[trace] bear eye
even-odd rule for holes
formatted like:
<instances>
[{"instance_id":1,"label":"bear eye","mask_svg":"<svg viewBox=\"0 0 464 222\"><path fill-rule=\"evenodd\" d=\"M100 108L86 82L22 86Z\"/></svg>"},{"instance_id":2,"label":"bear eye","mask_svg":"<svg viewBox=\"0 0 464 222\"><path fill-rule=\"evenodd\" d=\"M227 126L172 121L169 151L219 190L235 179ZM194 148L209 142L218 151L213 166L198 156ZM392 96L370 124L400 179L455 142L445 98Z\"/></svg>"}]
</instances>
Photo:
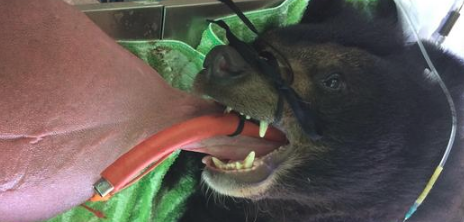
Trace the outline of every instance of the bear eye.
<instances>
[{"instance_id":1,"label":"bear eye","mask_svg":"<svg viewBox=\"0 0 464 222\"><path fill-rule=\"evenodd\" d=\"M339 73L332 73L334 74L330 74L327 78L322 81L324 87L331 90L340 90L343 86L343 84L341 76Z\"/></svg>"}]
</instances>

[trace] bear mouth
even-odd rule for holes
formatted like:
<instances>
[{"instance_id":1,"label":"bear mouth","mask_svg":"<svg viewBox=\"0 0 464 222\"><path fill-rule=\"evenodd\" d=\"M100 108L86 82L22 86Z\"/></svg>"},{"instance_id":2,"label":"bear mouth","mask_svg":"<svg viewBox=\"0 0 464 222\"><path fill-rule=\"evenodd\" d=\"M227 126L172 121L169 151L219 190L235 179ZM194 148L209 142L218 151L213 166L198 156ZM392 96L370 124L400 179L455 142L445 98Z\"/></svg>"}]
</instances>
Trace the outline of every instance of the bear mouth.
<instances>
[{"instance_id":1,"label":"bear mouth","mask_svg":"<svg viewBox=\"0 0 464 222\"><path fill-rule=\"evenodd\" d=\"M279 166L286 158L285 154L288 147L286 146L279 146L270 152L260 156L256 154L256 152L250 148L250 152L246 157L235 160L231 158L218 158L212 155L208 155L203 157L202 161L206 166L205 170L208 171L210 179L220 179L217 177L227 177L228 181L243 190L247 188L247 186L254 186L264 182L269 179ZM243 197L248 195L237 195L229 194L229 191L223 191L222 193L229 195ZM225 185L220 188L216 190L224 190Z\"/></svg>"},{"instance_id":2,"label":"bear mouth","mask_svg":"<svg viewBox=\"0 0 464 222\"><path fill-rule=\"evenodd\" d=\"M291 151L289 142L284 144L265 140L266 139L254 138L238 135L238 136L226 138L215 138L215 140L206 141L201 144L194 147L186 147L182 149L207 154L201 159L205 166L202 176L203 181L216 192L224 195L243 198L251 198L263 195L274 182L276 175L282 163L286 162L290 155ZM273 127L272 123L261 121L243 112L235 110L229 106L224 106L225 113L235 113L245 119L259 125L260 131L260 136L264 137L268 128ZM278 128L277 129L283 132L284 131Z\"/></svg>"},{"instance_id":3,"label":"bear mouth","mask_svg":"<svg viewBox=\"0 0 464 222\"><path fill-rule=\"evenodd\" d=\"M273 143L262 140L263 146L254 146L252 145L239 148L238 152L223 152L216 156L212 155L208 155L203 158L202 161L209 169L229 173L243 173L257 171L257 169L264 167L272 168L281 161L279 157L283 157L278 154L282 154L286 146L281 144ZM259 131L260 137L264 137L268 129L271 124L267 122L258 120L241 112L236 111L230 107L226 107L224 113L234 113L249 121L259 125Z\"/></svg>"}]
</instances>

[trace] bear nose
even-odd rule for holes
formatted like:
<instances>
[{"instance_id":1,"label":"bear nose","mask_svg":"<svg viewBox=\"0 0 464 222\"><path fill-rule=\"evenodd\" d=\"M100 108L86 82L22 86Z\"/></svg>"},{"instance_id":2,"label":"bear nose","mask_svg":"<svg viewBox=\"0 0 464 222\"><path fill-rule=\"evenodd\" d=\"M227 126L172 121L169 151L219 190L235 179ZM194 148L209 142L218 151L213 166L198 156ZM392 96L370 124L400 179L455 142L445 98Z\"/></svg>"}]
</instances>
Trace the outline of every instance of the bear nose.
<instances>
[{"instance_id":1,"label":"bear nose","mask_svg":"<svg viewBox=\"0 0 464 222\"><path fill-rule=\"evenodd\" d=\"M233 83L235 79L236 80L244 76L246 69L248 65L239 53L233 48L229 46L217 46L210 51L207 55L204 62L204 68L206 69L207 77L213 84L220 84L224 85Z\"/></svg>"}]
</instances>

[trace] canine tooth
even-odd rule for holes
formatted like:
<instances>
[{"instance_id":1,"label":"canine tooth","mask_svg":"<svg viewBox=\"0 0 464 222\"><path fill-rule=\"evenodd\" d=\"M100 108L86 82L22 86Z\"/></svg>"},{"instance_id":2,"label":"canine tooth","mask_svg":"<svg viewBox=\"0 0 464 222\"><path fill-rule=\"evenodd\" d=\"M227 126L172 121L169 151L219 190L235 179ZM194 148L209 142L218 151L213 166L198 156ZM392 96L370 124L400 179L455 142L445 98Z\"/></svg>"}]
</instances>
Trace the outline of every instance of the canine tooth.
<instances>
[{"instance_id":1,"label":"canine tooth","mask_svg":"<svg viewBox=\"0 0 464 222\"><path fill-rule=\"evenodd\" d=\"M214 164L217 168L224 169L226 166L227 165L220 160L215 157L212 157L212 160Z\"/></svg>"},{"instance_id":2,"label":"canine tooth","mask_svg":"<svg viewBox=\"0 0 464 222\"><path fill-rule=\"evenodd\" d=\"M253 151L251 151L244 160L243 163L243 168L246 169L250 168L254 165L253 164L255 157L255 152Z\"/></svg>"},{"instance_id":3,"label":"canine tooth","mask_svg":"<svg viewBox=\"0 0 464 222\"><path fill-rule=\"evenodd\" d=\"M268 128L269 124L268 122L262 121L260 123L259 131L259 135L262 139L264 137Z\"/></svg>"},{"instance_id":4,"label":"canine tooth","mask_svg":"<svg viewBox=\"0 0 464 222\"><path fill-rule=\"evenodd\" d=\"M246 115L246 119L248 120L252 118L248 115Z\"/></svg>"},{"instance_id":5,"label":"canine tooth","mask_svg":"<svg viewBox=\"0 0 464 222\"><path fill-rule=\"evenodd\" d=\"M225 113L229 113L234 109L232 108L227 106L225 110Z\"/></svg>"}]
</instances>

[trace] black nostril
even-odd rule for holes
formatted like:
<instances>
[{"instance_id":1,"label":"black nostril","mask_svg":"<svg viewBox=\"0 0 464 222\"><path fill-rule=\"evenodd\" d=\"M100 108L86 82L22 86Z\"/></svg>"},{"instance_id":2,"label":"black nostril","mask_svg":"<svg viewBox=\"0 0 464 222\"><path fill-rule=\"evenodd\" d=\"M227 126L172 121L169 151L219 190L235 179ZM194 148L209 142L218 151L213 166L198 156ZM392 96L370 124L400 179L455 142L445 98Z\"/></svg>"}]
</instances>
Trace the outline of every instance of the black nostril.
<instances>
[{"instance_id":1,"label":"black nostril","mask_svg":"<svg viewBox=\"0 0 464 222\"><path fill-rule=\"evenodd\" d=\"M230 68L230 63L223 54L218 54L214 59L211 70L212 75L213 75L220 78L227 78L231 71Z\"/></svg>"},{"instance_id":2,"label":"black nostril","mask_svg":"<svg viewBox=\"0 0 464 222\"><path fill-rule=\"evenodd\" d=\"M240 78L246 72L244 72L247 66L246 62L244 60L236 50L231 47L227 46L217 46L208 53L205 59L204 65L208 78L214 83L225 84L229 84L233 82L233 80Z\"/></svg>"}]
</instances>

